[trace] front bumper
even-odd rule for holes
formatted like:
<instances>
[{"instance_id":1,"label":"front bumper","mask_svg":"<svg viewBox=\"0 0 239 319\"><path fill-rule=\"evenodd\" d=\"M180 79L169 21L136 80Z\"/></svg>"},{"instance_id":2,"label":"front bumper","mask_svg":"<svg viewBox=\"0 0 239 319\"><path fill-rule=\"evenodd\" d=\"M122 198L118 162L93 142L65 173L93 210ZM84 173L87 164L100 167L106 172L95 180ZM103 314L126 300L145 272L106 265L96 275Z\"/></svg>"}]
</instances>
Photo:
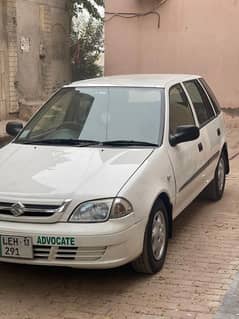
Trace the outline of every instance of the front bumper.
<instances>
[{"instance_id":1,"label":"front bumper","mask_svg":"<svg viewBox=\"0 0 239 319\"><path fill-rule=\"evenodd\" d=\"M141 221L135 224L128 226L123 225L124 230L118 221L99 224L73 224L67 223L47 224L30 224L6 222L0 222L0 236L6 235L15 236L32 237L34 259L25 259L0 257L1 262L42 265L57 266L91 269L104 269L117 267L131 262L141 254L143 247L144 234L146 225L146 221ZM68 240L64 240L68 238L75 240Z\"/></svg>"}]
</instances>

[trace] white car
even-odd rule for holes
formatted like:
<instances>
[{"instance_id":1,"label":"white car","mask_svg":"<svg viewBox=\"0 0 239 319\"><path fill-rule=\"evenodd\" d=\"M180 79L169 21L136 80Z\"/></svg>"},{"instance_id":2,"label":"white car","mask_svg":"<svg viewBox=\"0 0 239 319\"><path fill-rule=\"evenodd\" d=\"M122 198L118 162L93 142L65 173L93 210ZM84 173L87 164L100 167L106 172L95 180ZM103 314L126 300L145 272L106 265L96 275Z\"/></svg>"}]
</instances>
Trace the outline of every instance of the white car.
<instances>
[{"instance_id":1,"label":"white car","mask_svg":"<svg viewBox=\"0 0 239 319\"><path fill-rule=\"evenodd\" d=\"M166 255L168 240L172 235L173 221L202 191L213 200L221 200L225 185L225 175L229 173L228 153L222 114L217 101L211 90L201 77L189 75L132 75L101 78L73 83L61 89L37 112L24 128L18 123L7 123L7 133L17 137L0 151L0 261L27 264L63 266L82 268L110 268L120 266L131 262L136 271L154 273L162 268Z\"/></svg>"}]
</instances>

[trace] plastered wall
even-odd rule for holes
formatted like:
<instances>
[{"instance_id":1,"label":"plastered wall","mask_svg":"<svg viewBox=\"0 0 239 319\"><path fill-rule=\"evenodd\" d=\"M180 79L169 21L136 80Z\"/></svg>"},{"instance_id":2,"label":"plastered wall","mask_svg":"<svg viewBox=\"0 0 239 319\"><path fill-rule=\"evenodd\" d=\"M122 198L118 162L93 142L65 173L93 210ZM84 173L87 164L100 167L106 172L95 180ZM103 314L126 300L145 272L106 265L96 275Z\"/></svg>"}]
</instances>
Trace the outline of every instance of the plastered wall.
<instances>
[{"instance_id":1,"label":"plastered wall","mask_svg":"<svg viewBox=\"0 0 239 319\"><path fill-rule=\"evenodd\" d=\"M238 34L239 26L239 0L168 0L158 11L160 15L160 28L157 27L157 16L152 15L131 19L125 19L117 17L107 22L105 30L106 37L105 74L150 73L186 73L199 74L205 77L216 93L223 107L239 107L239 38ZM158 1L148 0L106 0L106 12L139 12L143 13L154 9ZM106 18L111 17L106 14Z\"/></svg>"}]
</instances>

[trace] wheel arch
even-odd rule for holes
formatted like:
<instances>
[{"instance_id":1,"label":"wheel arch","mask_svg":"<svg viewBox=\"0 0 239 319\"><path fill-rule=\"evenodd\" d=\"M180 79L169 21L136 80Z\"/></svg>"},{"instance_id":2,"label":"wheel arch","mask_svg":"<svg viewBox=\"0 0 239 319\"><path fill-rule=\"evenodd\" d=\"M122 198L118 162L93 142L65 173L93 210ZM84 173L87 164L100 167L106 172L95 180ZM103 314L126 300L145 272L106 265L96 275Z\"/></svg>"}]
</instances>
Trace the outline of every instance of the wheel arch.
<instances>
[{"instance_id":1,"label":"wheel arch","mask_svg":"<svg viewBox=\"0 0 239 319\"><path fill-rule=\"evenodd\" d=\"M156 198L152 207L152 210L156 207L159 201L162 201L166 208L168 213L169 229L169 238L172 238L173 228L173 206L170 200L170 199L169 195L165 192L163 192L159 194L157 198Z\"/></svg>"},{"instance_id":2,"label":"wheel arch","mask_svg":"<svg viewBox=\"0 0 239 319\"><path fill-rule=\"evenodd\" d=\"M221 154L222 153L224 155L226 163L225 162L226 166L226 174L228 175L230 172L230 165L229 161L228 148L227 144L226 142L223 146Z\"/></svg>"}]
</instances>

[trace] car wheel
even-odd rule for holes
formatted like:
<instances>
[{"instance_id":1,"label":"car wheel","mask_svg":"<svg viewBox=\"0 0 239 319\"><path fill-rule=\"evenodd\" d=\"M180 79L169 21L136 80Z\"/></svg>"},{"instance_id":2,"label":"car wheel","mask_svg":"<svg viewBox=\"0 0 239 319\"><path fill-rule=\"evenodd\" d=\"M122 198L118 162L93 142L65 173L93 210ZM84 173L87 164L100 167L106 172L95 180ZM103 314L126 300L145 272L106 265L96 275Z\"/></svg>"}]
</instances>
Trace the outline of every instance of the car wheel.
<instances>
[{"instance_id":1,"label":"car wheel","mask_svg":"<svg viewBox=\"0 0 239 319\"><path fill-rule=\"evenodd\" d=\"M161 270L164 264L165 259L167 251L168 241L168 216L166 208L162 201L159 201L155 206L152 211L149 218L145 233L143 252L141 256L136 259L132 264L135 271L149 274L153 274Z\"/></svg>"},{"instance_id":2,"label":"car wheel","mask_svg":"<svg viewBox=\"0 0 239 319\"><path fill-rule=\"evenodd\" d=\"M217 201L221 199L223 195L225 187L226 175L226 166L225 157L223 153L220 158L218 163L213 181L209 184L205 190L205 194L208 199L215 201Z\"/></svg>"}]
</instances>

